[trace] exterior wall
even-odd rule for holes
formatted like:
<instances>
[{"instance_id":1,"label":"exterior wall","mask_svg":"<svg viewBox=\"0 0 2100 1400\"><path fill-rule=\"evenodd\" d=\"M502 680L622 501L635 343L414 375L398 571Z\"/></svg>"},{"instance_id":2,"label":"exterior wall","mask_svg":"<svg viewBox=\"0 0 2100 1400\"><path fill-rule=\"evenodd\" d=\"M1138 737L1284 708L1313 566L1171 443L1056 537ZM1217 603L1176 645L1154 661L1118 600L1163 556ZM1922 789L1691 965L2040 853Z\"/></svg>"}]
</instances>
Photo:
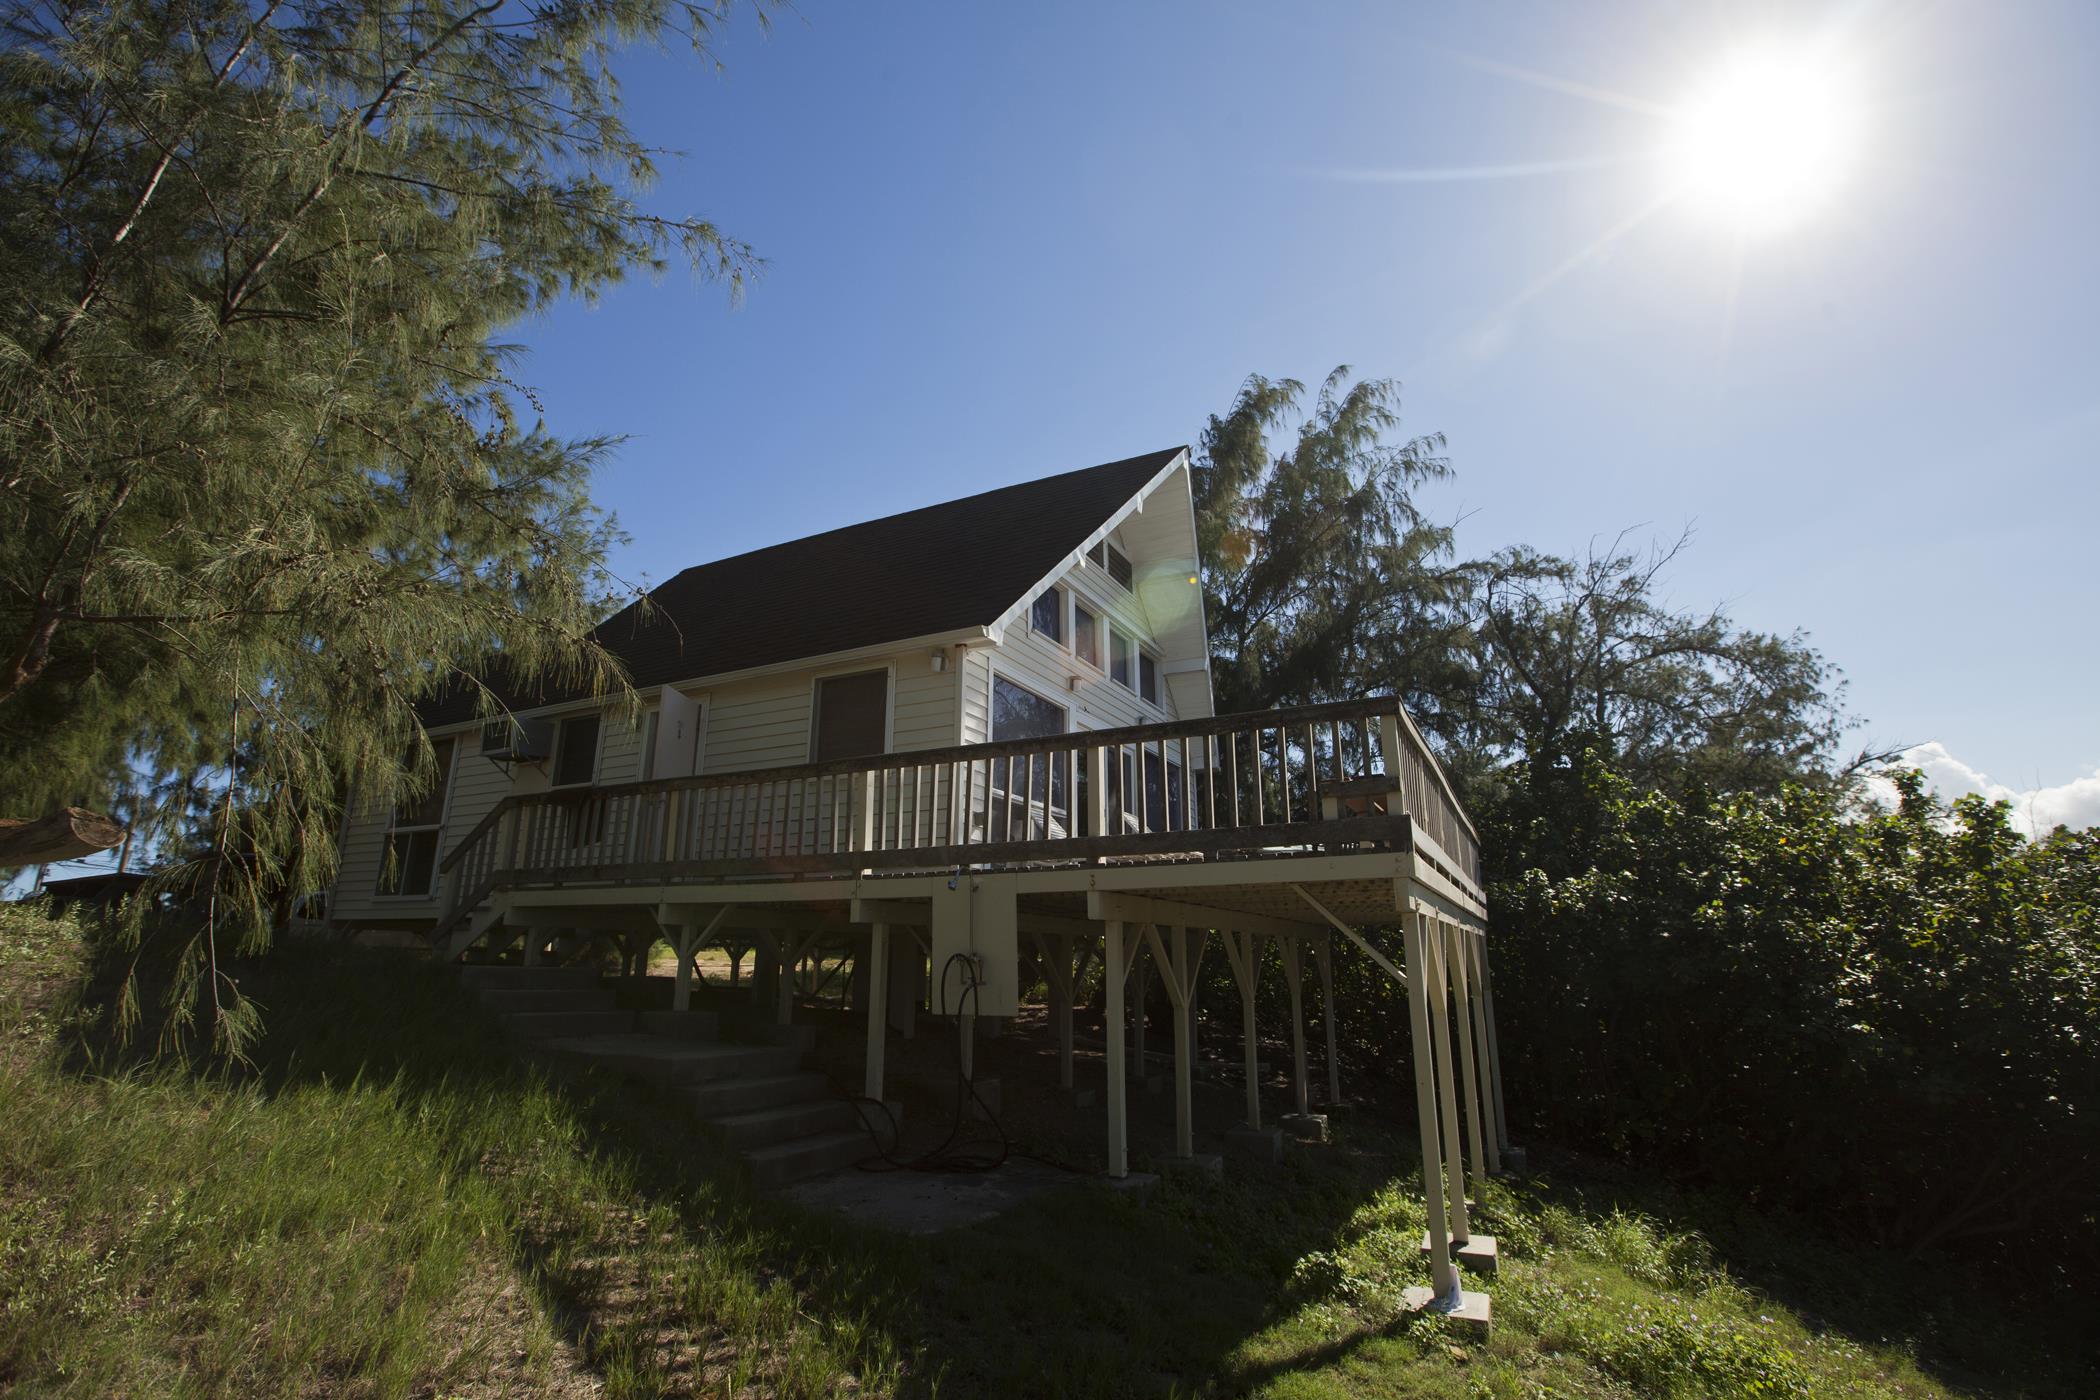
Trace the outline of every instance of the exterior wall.
<instances>
[{"instance_id":1,"label":"exterior wall","mask_svg":"<svg viewBox=\"0 0 2100 1400\"><path fill-rule=\"evenodd\" d=\"M1162 679L1160 703L1155 705L1109 677L1107 670L1082 661L1071 648L1068 610L1065 642L1055 641L1033 630L1026 606L997 646L971 650L964 671L964 742L985 742L989 735L989 695L994 671L1067 709L1069 728L1108 728L1151 723L1176 717L1171 690ZM1069 594L1158 654L1152 625L1137 597L1112 581L1097 565L1085 562L1067 571L1059 581ZM1102 639L1103 658L1106 662L1107 638Z\"/></svg>"}]
</instances>

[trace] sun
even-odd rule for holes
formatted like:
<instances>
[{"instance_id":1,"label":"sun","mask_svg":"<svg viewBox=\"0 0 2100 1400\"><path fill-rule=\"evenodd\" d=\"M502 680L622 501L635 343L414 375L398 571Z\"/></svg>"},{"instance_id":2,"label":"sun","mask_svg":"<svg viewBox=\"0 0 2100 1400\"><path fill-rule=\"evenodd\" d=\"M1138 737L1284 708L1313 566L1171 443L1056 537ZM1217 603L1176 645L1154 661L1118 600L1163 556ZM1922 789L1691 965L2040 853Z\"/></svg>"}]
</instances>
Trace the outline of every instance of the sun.
<instances>
[{"instance_id":1,"label":"sun","mask_svg":"<svg viewBox=\"0 0 2100 1400\"><path fill-rule=\"evenodd\" d=\"M1827 205L1855 164L1859 137L1857 106L1849 78L1831 58L1815 50L1769 44L1737 50L1672 113L1672 133L1666 151L1672 194L1689 206L1747 234L1766 234L1794 227Z\"/></svg>"}]
</instances>

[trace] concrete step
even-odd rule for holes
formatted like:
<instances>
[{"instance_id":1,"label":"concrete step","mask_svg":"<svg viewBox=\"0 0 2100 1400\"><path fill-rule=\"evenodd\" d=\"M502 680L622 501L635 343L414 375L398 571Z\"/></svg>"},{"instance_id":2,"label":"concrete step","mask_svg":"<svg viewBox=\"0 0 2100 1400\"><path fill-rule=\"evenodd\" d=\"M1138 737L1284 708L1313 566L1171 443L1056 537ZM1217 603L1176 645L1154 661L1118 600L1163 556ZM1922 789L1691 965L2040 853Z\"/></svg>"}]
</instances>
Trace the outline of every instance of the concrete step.
<instances>
[{"instance_id":1,"label":"concrete step","mask_svg":"<svg viewBox=\"0 0 2100 1400\"><path fill-rule=\"evenodd\" d=\"M637 1033L609 1034L585 1031L552 1043L551 1049L626 1073L664 1083L679 1084L785 1075L799 1068L801 1052L784 1048L731 1045L674 1039Z\"/></svg>"},{"instance_id":2,"label":"concrete step","mask_svg":"<svg viewBox=\"0 0 2100 1400\"><path fill-rule=\"evenodd\" d=\"M858 1128L859 1121L850 1104L838 1099L811 1099L724 1115L706 1120L704 1128L731 1148L746 1152L791 1141Z\"/></svg>"},{"instance_id":3,"label":"concrete step","mask_svg":"<svg viewBox=\"0 0 2100 1400\"><path fill-rule=\"evenodd\" d=\"M472 990L501 989L597 988L602 984L598 971L591 967L528 967L498 964L467 964L460 968L461 985Z\"/></svg>"},{"instance_id":4,"label":"concrete step","mask_svg":"<svg viewBox=\"0 0 2100 1400\"><path fill-rule=\"evenodd\" d=\"M811 1071L799 1071L794 1073L750 1078L732 1078L700 1083L687 1090L687 1095L701 1118L711 1118L785 1104L833 1097L833 1087L824 1074Z\"/></svg>"},{"instance_id":5,"label":"concrete step","mask_svg":"<svg viewBox=\"0 0 2100 1400\"><path fill-rule=\"evenodd\" d=\"M753 1149L742 1154L755 1184L761 1188L770 1188L848 1166L876 1153L873 1141L865 1131L856 1128L851 1131L824 1133Z\"/></svg>"},{"instance_id":6,"label":"concrete step","mask_svg":"<svg viewBox=\"0 0 2100 1400\"><path fill-rule=\"evenodd\" d=\"M578 986L566 988L478 988L476 995L482 1005L498 1013L557 1011L600 1012L617 1010L612 991Z\"/></svg>"},{"instance_id":7,"label":"concrete step","mask_svg":"<svg viewBox=\"0 0 2100 1400\"><path fill-rule=\"evenodd\" d=\"M681 1012L666 1010L647 1010L639 1013L641 1029L648 1033L676 1039L695 1040L714 1040L719 1030L719 1017L714 1011L692 1010Z\"/></svg>"},{"instance_id":8,"label":"concrete step","mask_svg":"<svg viewBox=\"0 0 2100 1400\"><path fill-rule=\"evenodd\" d=\"M506 1030L515 1035L534 1040L548 1040L617 1035L633 1030L634 1017L632 1012L582 1010L578 1011L541 1011L515 1012L502 1015L501 1020Z\"/></svg>"}]
</instances>

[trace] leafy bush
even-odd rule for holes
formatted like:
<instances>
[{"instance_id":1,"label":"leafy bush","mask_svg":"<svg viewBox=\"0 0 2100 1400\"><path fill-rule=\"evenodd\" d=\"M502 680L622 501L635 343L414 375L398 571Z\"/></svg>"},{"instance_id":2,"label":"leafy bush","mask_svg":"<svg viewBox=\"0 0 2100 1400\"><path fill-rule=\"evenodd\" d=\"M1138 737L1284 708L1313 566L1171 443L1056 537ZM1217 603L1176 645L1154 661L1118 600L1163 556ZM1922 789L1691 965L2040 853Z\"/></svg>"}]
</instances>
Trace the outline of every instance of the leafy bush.
<instances>
[{"instance_id":1,"label":"leafy bush","mask_svg":"<svg viewBox=\"0 0 2100 1400\"><path fill-rule=\"evenodd\" d=\"M1498 1010L1511 1112L1546 1137L1657 1163L1760 1202L1815 1214L1904 1249L1990 1249L2046 1219L2090 1258L2100 1246L2093 1187L2100 1165L2100 832L2062 832L2030 844L2010 828L2007 809L1971 797L1941 808L1913 774L1899 777L1896 809L1859 813L1831 788L1789 784L1770 797L1638 792L1604 765L1584 759L1538 770L1486 813Z\"/></svg>"}]
</instances>

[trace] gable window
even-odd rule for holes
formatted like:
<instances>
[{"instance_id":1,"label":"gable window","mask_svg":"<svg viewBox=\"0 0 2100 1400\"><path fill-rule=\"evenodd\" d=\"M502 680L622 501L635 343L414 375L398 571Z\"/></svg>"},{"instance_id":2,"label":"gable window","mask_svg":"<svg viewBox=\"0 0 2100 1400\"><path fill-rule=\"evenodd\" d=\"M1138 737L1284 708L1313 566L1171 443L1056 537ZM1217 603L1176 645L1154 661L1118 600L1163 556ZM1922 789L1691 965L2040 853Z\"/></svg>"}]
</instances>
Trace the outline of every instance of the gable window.
<instances>
[{"instance_id":1,"label":"gable window","mask_svg":"<svg viewBox=\"0 0 2100 1400\"><path fill-rule=\"evenodd\" d=\"M1119 548L1104 540L1089 551L1089 558L1105 569L1116 583L1127 591L1133 587L1133 572L1130 560Z\"/></svg>"},{"instance_id":2,"label":"gable window","mask_svg":"<svg viewBox=\"0 0 2100 1400\"><path fill-rule=\"evenodd\" d=\"M588 785L593 781L601 720L597 714L576 716L562 721L559 727L552 786Z\"/></svg>"},{"instance_id":3,"label":"gable window","mask_svg":"<svg viewBox=\"0 0 2100 1400\"><path fill-rule=\"evenodd\" d=\"M886 737L888 674L884 669L819 679L816 689L811 748L811 761L822 762L862 757L884 752Z\"/></svg>"},{"instance_id":4,"label":"gable window","mask_svg":"<svg viewBox=\"0 0 2100 1400\"><path fill-rule=\"evenodd\" d=\"M1031 619L1034 630L1054 641L1062 642L1064 637L1063 621L1065 593L1062 588L1052 587L1037 597L1032 605Z\"/></svg>"},{"instance_id":5,"label":"gable window","mask_svg":"<svg viewBox=\"0 0 2100 1400\"><path fill-rule=\"evenodd\" d=\"M1100 623L1094 614L1084 605L1075 600L1073 607L1073 650L1078 658L1098 668L1101 664L1100 635Z\"/></svg>"},{"instance_id":6,"label":"gable window","mask_svg":"<svg viewBox=\"0 0 2100 1400\"><path fill-rule=\"evenodd\" d=\"M437 778L429 793L396 807L387 837L377 893L389 896L424 897L432 893L439 853L439 842L456 740L449 737L432 741Z\"/></svg>"},{"instance_id":7,"label":"gable window","mask_svg":"<svg viewBox=\"0 0 2100 1400\"><path fill-rule=\"evenodd\" d=\"M1110 646L1109 669L1111 679L1126 687L1132 687L1134 682L1134 664L1135 646L1131 637L1119 628L1111 627L1109 631Z\"/></svg>"},{"instance_id":8,"label":"gable window","mask_svg":"<svg viewBox=\"0 0 2100 1400\"><path fill-rule=\"evenodd\" d=\"M1160 703L1160 693L1158 663L1155 657L1148 653L1140 651L1139 656L1139 676L1138 693L1146 700L1156 705Z\"/></svg>"}]
</instances>

